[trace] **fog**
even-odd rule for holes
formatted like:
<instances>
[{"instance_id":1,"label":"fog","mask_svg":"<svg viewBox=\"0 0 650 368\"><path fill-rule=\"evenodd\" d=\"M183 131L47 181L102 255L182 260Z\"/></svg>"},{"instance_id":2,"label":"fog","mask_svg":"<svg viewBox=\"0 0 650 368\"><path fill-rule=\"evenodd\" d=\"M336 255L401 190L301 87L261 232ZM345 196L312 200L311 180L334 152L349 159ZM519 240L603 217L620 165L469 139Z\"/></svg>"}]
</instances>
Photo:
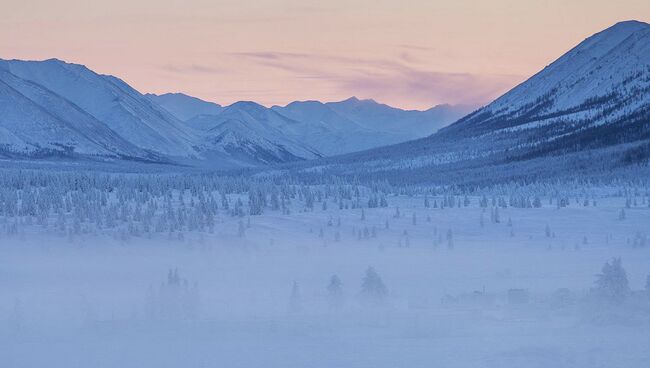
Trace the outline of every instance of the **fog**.
<instances>
[{"instance_id":1,"label":"fog","mask_svg":"<svg viewBox=\"0 0 650 368\"><path fill-rule=\"evenodd\" d=\"M296 200L291 212L268 211L256 216L220 216L211 232L188 231L116 238L101 231L58 232L25 222L2 237L0 255L0 367L444 367L641 367L650 364L647 342L650 331L650 291L645 289L650 267L650 249L645 245L650 215L647 205L631 205L624 210L625 198L600 197L596 206L572 203L560 209L544 198L540 208L480 207L481 197L468 197L468 206L437 208L423 206L423 196L389 197L386 208L338 208L334 202L329 207L305 212ZM629 287L620 299L602 293L597 281L606 261L613 264L620 258Z\"/></svg>"}]
</instances>

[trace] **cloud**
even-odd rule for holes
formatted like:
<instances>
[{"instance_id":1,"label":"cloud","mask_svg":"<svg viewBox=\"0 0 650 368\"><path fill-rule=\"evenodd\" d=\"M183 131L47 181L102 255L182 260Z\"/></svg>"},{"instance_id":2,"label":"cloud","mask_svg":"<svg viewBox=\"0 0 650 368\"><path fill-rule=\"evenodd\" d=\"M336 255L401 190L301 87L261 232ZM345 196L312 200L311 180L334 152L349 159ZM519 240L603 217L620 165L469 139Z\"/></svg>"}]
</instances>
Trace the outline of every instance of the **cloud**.
<instances>
[{"instance_id":1,"label":"cloud","mask_svg":"<svg viewBox=\"0 0 650 368\"><path fill-rule=\"evenodd\" d=\"M177 65L167 64L160 66L160 69L169 72L183 74L183 73L204 74L221 74L227 72L223 69L210 66L194 64L184 65Z\"/></svg>"},{"instance_id":2,"label":"cloud","mask_svg":"<svg viewBox=\"0 0 650 368\"><path fill-rule=\"evenodd\" d=\"M482 75L463 73L442 72L428 69L422 65L422 61L407 53L400 53L393 59L354 58L349 56L278 52L244 52L231 55L265 68L272 68L287 74L288 78L319 81L313 83L326 83L333 93L343 96L355 96L372 98L403 106L429 106L442 103L478 105L488 103L524 79L521 75Z\"/></svg>"},{"instance_id":3,"label":"cloud","mask_svg":"<svg viewBox=\"0 0 650 368\"><path fill-rule=\"evenodd\" d=\"M403 70L398 72L376 77L354 77L348 78L341 83L341 88L345 90L354 91L357 95L374 96L379 99L399 101L403 104L438 104L442 103L457 104L482 105L489 102L512 87L519 79L511 76L482 76L458 73L443 73L414 70Z\"/></svg>"}]
</instances>

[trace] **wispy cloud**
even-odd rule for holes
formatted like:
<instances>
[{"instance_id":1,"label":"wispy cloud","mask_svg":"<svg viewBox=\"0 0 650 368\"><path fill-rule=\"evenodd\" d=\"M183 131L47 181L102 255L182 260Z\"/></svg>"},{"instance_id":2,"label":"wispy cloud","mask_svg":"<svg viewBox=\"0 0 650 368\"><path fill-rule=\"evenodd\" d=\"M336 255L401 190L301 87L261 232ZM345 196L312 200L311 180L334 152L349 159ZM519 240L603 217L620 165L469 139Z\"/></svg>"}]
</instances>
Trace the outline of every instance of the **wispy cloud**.
<instances>
[{"instance_id":1,"label":"wispy cloud","mask_svg":"<svg viewBox=\"0 0 650 368\"><path fill-rule=\"evenodd\" d=\"M380 96L392 100L399 99L421 103L431 102L432 104L441 103L481 105L487 103L514 85L521 78L510 76L482 76L459 73L443 73L414 70L402 70L396 73L390 73L376 77L354 77L348 78L341 83L341 89L355 91L360 95L373 96Z\"/></svg>"},{"instance_id":2,"label":"wispy cloud","mask_svg":"<svg viewBox=\"0 0 650 368\"><path fill-rule=\"evenodd\" d=\"M422 66L423 61L408 53L400 53L393 59L372 59L356 58L345 56L279 52L245 52L232 55L264 67L279 70L293 78L326 82L339 94L371 97L392 101L401 100L416 104L436 104L440 103L463 104L485 104L522 80L523 76L513 75L480 75L465 73L442 72L428 69Z\"/></svg>"},{"instance_id":3,"label":"wispy cloud","mask_svg":"<svg viewBox=\"0 0 650 368\"><path fill-rule=\"evenodd\" d=\"M159 67L161 69L168 72L183 74L185 73L202 74L221 74L227 71L223 69L219 68L210 66L194 64L180 65L167 64Z\"/></svg>"}]
</instances>

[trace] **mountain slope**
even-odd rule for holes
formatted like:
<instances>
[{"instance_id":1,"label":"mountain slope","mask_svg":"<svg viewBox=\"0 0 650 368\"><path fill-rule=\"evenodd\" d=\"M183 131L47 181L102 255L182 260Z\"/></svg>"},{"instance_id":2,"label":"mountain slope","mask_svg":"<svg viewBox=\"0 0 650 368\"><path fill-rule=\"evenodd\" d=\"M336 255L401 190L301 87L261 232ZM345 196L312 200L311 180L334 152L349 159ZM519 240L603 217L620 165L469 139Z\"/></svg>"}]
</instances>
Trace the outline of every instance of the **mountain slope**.
<instances>
[{"instance_id":1,"label":"mountain slope","mask_svg":"<svg viewBox=\"0 0 650 368\"><path fill-rule=\"evenodd\" d=\"M326 104L316 101L306 101L302 102L293 102L283 107L275 106L271 109L301 124L292 124L290 132L286 130L286 134L313 147L326 156L358 151L407 140L406 134L397 134L369 129L361 126L355 122L337 113Z\"/></svg>"},{"instance_id":2,"label":"mountain slope","mask_svg":"<svg viewBox=\"0 0 650 368\"><path fill-rule=\"evenodd\" d=\"M201 148L206 151L227 153L234 156L248 159L246 161L271 164L322 157L320 153L307 145L291 139L285 135L282 129L291 130L293 126L299 124L271 110L252 102L238 102L223 109L219 115L198 115L186 123L191 127L202 132L203 139Z\"/></svg>"},{"instance_id":3,"label":"mountain slope","mask_svg":"<svg viewBox=\"0 0 650 368\"><path fill-rule=\"evenodd\" d=\"M19 78L0 66L0 145L5 156L24 155L30 156L53 155L62 155L66 156L78 154L121 158L158 159L155 155L132 144L121 137L102 123L73 104L39 85Z\"/></svg>"},{"instance_id":4,"label":"mountain slope","mask_svg":"<svg viewBox=\"0 0 650 368\"><path fill-rule=\"evenodd\" d=\"M231 105L228 109L219 105L179 93L159 95L148 94L147 98L163 107L179 119L188 122L194 120L193 127L197 127L196 123L202 121L215 126L225 121L230 117L218 117L225 111L240 110L246 114L245 120L259 129L259 125L268 125L271 131L276 130L282 133L284 138L279 144L289 147L288 140L308 146L319 155L329 156L364 150L405 141L426 136L466 114L471 108L464 106L440 105L425 111L403 110L395 108L369 100L360 100L353 98L340 102L324 103L317 101L296 101L284 106L275 106L268 108L250 101L241 101ZM257 134L247 142L259 141L262 136L259 130ZM266 140L266 145L278 134L272 133ZM244 139L244 132L240 130L237 134L239 140ZM219 144L211 137L212 143L219 150ZM306 154L303 159L313 158L312 154ZM204 144L203 148L211 146Z\"/></svg>"},{"instance_id":5,"label":"mountain slope","mask_svg":"<svg viewBox=\"0 0 650 368\"><path fill-rule=\"evenodd\" d=\"M255 129L230 128L237 131L237 139L230 141L229 146L234 147L233 142L238 141L244 142L248 145L258 142L263 143L258 149L265 151L271 141L278 139L278 132L282 133L277 143L288 148L288 152L300 152L290 146L307 146L319 156L329 156L364 150L405 141L426 136L469 112L470 107L442 105L437 106L426 111L402 110L368 100L360 100L353 98L341 102L325 103L317 101L296 101L284 106L274 106L269 109L254 102L241 101L226 108L216 104L178 93L159 95L145 95L153 102L158 104L182 121L191 122L191 126L201 128L196 123L204 123L215 127L228 120L233 110L238 110L245 114L246 118L238 117L239 121L245 121ZM205 149L223 150L219 141L213 136L207 138L210 143L204 142L201 146ZM300 159L309 159L315 156L303 149L299 156L281 154L277 157L300 157ZM268 137L264 137L261 126L267 126L270 132ZM256 132L250 139L245 139L245 134L251 133ZM225 116L219 116L227 110Z\"/></svg>"},{"instance_id":6,"label":"mountain slope","mask_svg":"<svg viewBox=\"0 0 650 368\"><path fill-rule=\"evenodd\" d=\"M461 105L457 106L445 105L438 105L424 111L412 110L404 110L378 103L372 99L362 100L353 97L344 101L327 103L326 105L338 113L365 128L397 135L402 137L401 140L414 139L427 136L455 121L473 111L476 107Z\"/></svg>"},{"instance_id":7,"label":"mountain slope","mask_svg":"<svg viewBox=\"0 0 650 368\"><path fill-rule=\"evenodd\" d=\"M448 128L447 132L458 132L465 129L468 134L496 133L503 129L528 130L542 129L553 134L546 139L568 134L575 130L597 125L612 123L633 115L635 111L646 109L650 99L648 91L650 84L650 24L633 21L619 23L587 39L546 68L489 105Z\"/></svg>"},{"instance_id":8,"label":"mountain slope","mask_svg":"<svg viewBox=\"0 0 650 368\"><path fill-rule=\"evenodd\" d=\"M323 153L328 156L353 152L402 142L426 136L466 114L470 109L463 107L439 106L426 111L406 110L397 109L371 100L361 100L354 97L340 102L323 103L316 101L293 102L284 107L274 106L273 110L303 124L287 134L295 134L295 138L313 146Z\"/></svg>"},{"instance_id":9,"label":"mountain slope","mask_svg":"<svg viewBox=\"0 0 650 368\"><path fill-rule=\"evenodd\" d=\"M150 101L118 78L97 74L82 65L70 64L54 59L40 62L34 61L0 60L0 69L21 79L37 85L74 105L88 114L133 145L145 150L164 155L184 157L192 157L198 154L193 147L196 143L196 137L193 132L170 114ZM50 109L51 105L44 108Z\"/></svg>"}]
</instances>

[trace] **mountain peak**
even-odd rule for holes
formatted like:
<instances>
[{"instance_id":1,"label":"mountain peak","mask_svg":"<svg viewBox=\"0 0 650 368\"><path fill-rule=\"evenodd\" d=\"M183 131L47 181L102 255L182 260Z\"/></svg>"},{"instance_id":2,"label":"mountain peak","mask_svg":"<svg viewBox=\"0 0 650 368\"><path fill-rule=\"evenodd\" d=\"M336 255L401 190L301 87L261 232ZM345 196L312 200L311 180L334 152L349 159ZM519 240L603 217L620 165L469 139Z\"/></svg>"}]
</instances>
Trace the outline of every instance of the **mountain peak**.
<instances>
[{"instance_id":1,"label":"mountain peak","mask_svg":"<svg viewBox=\"0 0 650 368\"><path fill-rule=\"evenodd\" d=\"M379 104L378 102L373 99L360 99L355 96L353 96L345 100L339 102L337 103L348 104Z\"/></svg>"},{"instance_id":2,"label":"mountain peak","mask_svg":"<svg viewBox=\"0 0 650 368\"><path fill-rule=\"evenodd\" d=\"M650 24L641 21L635 20L626 20L628 21L624 21L618 22L612 26L607 29L639 29L650 28Z\"/></svg>"},{"instance_id":3,"label":"mountain peak","mask_svg":"<svg viewBox=\"0 0 650 368\"><path fill-rule=\"evenodd\" d=\"M236 109L251 110L258 110L265 109L265 107L253 101L238 101L226 107L232 110L232 108Z\"/></svg>"},{"instance_id":4,"label":"mountain peak","mask_svg":"<svg viewBox=\"0 0 650 368\"><path fill-rule=\"evenodd\" d=\"M303 101L295 101L291 102L284 106L274 106L273 109L286 109L309 108L318 108L323 107L326 105L321 102L316 100L305 100Z\"/></svg>"},{"instance_id":5,"label":"mountain peak","mask_svg":"<svg viewBox=\"0 0 650 368\"><path fill-rule=\"evenodd\" d=\"M211 101L204 100L200 98L196 97L180 92L170 92L168 93L158 94L152 93L148 93L144 95L148 97L154 99L156 98L161 99L177 99L182 101L184 100L203 103L217 106L221 107L221 105Z\"/></svg>"},{"instance_id":6,"label":"mountain peak","mask_svg":"<svg viewBox=\"0 0 650 368\"><path fill-rule=\"evenodd\" d=\"M66 68L70 70L77 70L90 71L90 69L85 66L86 65L75 63L67 62L67 61L56 58L51 58L45 60L41 62L37 61L33 61L33 63L55 64L56 65Z\"/></svg>"},{"instance_id":7,"label":"mountain peak","mask_svg":"<svg viewBox=\"0 0 650 368\"><path fill-rule=\"evenodd\" d=\"M199 115L218 115L223 109L221 105L194 97L180 92L174 93L167 93L159 95L153 94L147 94L146 97L163 108L182 121L187 121Z\"/></svg>"},{"instance_id":8,"label":"mountain peak","mask_svg":"<svg viewBox=\"0 0 650 368\"><path fill-rule=\"evenodd\" d=\"M596 47L602 51L608 51L622 42L631 35L641 31L650 29L650 24L634 20L625 21L619 22L606 29L595 34L588 38L576 47L575 49L581 50Z\"/></svg>"},{"instance_id":9,"label":"mountain peak","mask_svg":"<svg viewBox=\"0 0 650 368\"><path fill-rule=\"evenodd\" d=\"M198 99L198 98L179 92L170 92L168 93L159 94L151 93L147 93L146 96L157 97L174 97L185 98L185 97L193 99Z\"/></svg>"},{"instance_id":10,"label":"mountain peak","mask_svg":"<svg viewBox=\"0 0 650 368\"><path fill-rule=\"evenodd\" d=\"M65 61L57 58L50 58L45 60L44 61L44 62L57 63L68 64Z\"/></svg>"}]
</instances>

